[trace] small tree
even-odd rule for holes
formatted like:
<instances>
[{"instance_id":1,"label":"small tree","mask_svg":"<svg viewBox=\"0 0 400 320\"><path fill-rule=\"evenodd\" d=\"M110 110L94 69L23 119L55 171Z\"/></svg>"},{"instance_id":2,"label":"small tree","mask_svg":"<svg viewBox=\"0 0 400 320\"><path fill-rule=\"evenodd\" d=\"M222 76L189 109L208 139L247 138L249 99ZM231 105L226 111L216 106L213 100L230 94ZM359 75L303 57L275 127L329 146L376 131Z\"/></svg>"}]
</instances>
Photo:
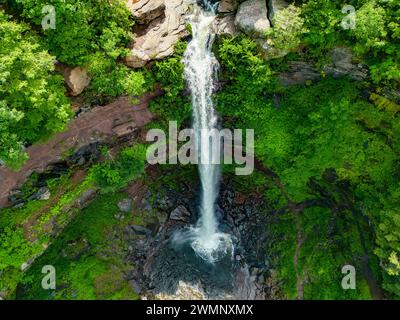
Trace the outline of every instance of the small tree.
<instances>
[{"instance_id":1,"label":"small tree","mask_svg":"<svg viewBox=\"0 0 400 320\"><path fill-rule=\"evenodd\" d=\"M64 94L65 90L62 77L53 74L54 68L54 58L40 46L38 38L29 29L26 25L10 21L4 12L0 11L0 37L1 41L0 52L0 159L13 169L18 169L28 157L23 150L23 144L30 144L49 136L54 133L63 130L66 123L72 115L70 104Z\"/></svg>"},{"instance_id":2,"label":"small tree","mask_svg":"<svg viewBox=\"0 0 400 320\"><path fill-rule=\"evenodd\" d=\"M281 10L274 16L273 21L273 28L268 30L266 35L269 37L271 43L274 48L287 52L291 51L297 48L300 44L302 35L307 32L306 28L304 26L304 20L301 16L301 9L293 5L288 6L288 7Z\"/></svg>"}]
</instances>

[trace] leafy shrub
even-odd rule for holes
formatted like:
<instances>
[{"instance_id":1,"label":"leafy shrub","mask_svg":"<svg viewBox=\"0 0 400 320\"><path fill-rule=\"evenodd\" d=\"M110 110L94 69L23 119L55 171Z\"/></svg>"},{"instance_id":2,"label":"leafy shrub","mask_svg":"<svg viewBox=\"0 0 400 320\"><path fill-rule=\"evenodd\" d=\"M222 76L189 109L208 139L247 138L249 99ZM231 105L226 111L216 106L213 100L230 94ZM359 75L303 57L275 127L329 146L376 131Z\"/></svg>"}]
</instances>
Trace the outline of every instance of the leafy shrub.
<instances>
[{"instance_id":1,"label":"leafy shrub","mask_svg":"<svg viewBox=\"0 0 400 320\"><path fill-rule=\"evenodd\" d=\"M141 95L150 89L152 85L152 80L147 71L134 71L123 64L117 63L114 60L105 58L102 53L97 53L90 58L88 69L89 73L92 78L90 89L94 91L97 94L103 95L111 97L116 97L125 94L133 96L137 96Z\"/></svg>"},{"instance_id":2,"label":"leafy shrub","mask_svg":"<svg viewBox=\"0 0 400 320\"><path fill-rule=\"evenodd\" d=\"M110 160L92 167L89 174L91 179L100 187L103 193L107 193L116 191L126 186L131 181L140 176L144 172L146 156L146 147L143 145L135 145L135 146L122 150L116 160Z\"/></svg>"},{"instance_id":3,"label":"leafy shrub","mask_svg":"<svg viewBox=\"0 0 400 320\"><path fill-rule=\"evenodd\" d=\"M343 16L341 12L341 7L339 3L335 1L325 0L308 0L302 7L302 17L304 18L305 28L310 31L304 36L305 43L309 45L313 54L322 54L324 49L331 48L336 43L340 34L340 22Z\"/></svg>"},{"instance_id":4,"label":"leafy shrub","mask_svg":"<svg viewBox=\"0 0 400 320\"><path fill-rule=\"evenodd\" d=\"M164 60L156 62L152 70L154 77L154 81L161 84L162 88L165 92L165 94L151 103L151 111L159 117L158 123L153 126L162 127L166 130L168 127L167 123L169 120L173 121L177 121L179 125L190 116L191 106L189 102L189 98L183 94L185 86L184 75L184 66L182 61L184 52L187 46L186 42L181 41L176 44L174 55Z\"/></svg>"},{"instance_id":5,"label":"leafy shrub","mask_svg":"<svg viewBox=\"0 0 400 320\"><path fill-rule=\"evenodd\" d=\"M74 1L42 0L16 0L19 10L23 16L36 25L40 27L44 15L42 12L43 7L47 5L54 5L56 14L56 28L44 31L45 38L52 53L62 62L73 66L78 65L84 66L92 53L101 52L114 60L127 53L125 47L131 39L130 29L133 23L130 17L130 13L124 0L78 0Z\"/></svg>"},{"instance_id":6,"label":"leafy shrub","mask_svg":"<svg viewBox=\"0 0 400 320\"><path fill-rule=\"evenodd\" d=\"M297 48L300 44L302 39L303 34L308 31L304 28L304 19L301 15L301 8L291 5L281 10L274 16L273 21L273 28L269 29L266 34L267 37L270 37L273 47L282 51L287 52Z\"/></svg>"},{"instance_id":7,"label":"leafy shrub","mask_svg":"<svg viewBox=\"0 0 400 320\"><path fill-rule=\"evenodd\" d=\"M362 51L367 51L371 49L376 49L384 46L387 33L385 23L386 17L386 13L385 9L381 7L376 5L375 1L371 1L364 4L356 13L356 26L353 31L354 34L357 40L357 44L355 48Z\"/></svg>"},{"instance_id":8,"label":"leafy shrub","mask_svg":"<svg viewBox=\"0 0 400 320\"><path fill-rule=\"evenodd\" d=\"M36 253L40 252L41 248L40 245L33 245L24 238L23 230L18 228L12 229L8 227L0 231L0 271L10 267L18 268Z\"/></svg>"},{"instance_id":9,"label":"leafy shrub","mask_svg":"<svg viewBox=\"0 0 400 320\"><path fill-rule=\"evenodd\" d=\"M0 49L0 158L10 167L17 169L26 161L27 157L22 147L26 144L30 144L47 137L56 132L63 130L72 113L69 103L64 94L64 89L62 77L53 75L54 67L54 57L50 56L41 46L38 38L30 31L26 25L10 21L4 13L0 10L0 36L2 44Z\"/></svg>"}]
</instances>

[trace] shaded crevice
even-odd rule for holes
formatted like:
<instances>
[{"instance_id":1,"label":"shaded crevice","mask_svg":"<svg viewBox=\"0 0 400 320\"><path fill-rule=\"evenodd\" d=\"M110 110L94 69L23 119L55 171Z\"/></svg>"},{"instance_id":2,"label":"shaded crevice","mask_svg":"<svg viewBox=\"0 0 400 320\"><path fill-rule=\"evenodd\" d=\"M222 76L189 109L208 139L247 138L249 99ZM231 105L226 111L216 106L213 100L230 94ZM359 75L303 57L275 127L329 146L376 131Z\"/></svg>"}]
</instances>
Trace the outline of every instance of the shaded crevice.
<instances>
[{"instance_id":1,"label":"shaded crevice","mask_svg":"<svg viewBox=\"0 0 400 320\"><path fill-rule=\"evenodd\" d=\"M269 21L272 28L274 27L273 22L274 11L273 10L273 5L272 0L266 0L267 12L267 18Z\"/></svg>"}]
</instances>

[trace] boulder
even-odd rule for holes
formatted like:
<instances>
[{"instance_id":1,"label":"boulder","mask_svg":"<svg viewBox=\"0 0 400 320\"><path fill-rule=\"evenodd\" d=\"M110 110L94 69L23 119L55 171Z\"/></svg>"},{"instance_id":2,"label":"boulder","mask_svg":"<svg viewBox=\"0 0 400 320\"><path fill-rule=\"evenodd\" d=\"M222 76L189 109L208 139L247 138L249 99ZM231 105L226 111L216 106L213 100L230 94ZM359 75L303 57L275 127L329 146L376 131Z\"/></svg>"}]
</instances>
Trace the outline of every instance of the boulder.
<instances>
[{"instance_id":1,"label":"boulder","mask_svg":"<svg viewBox=\"0 0 400 320\"><path fill-rule=\"evenodd\" d=\"M236 11L239 5L240 1L241 0L220 0L218 8L218 12L222 14L227 13L232 13Z\"/></svg>"},{"instance_id":2,"label":"boulder","mask_svg":"<svg viewBox=\"0 0 400 320\"><path fill-rule=\"evenodd\" d=\"M323 71L327 74L337 78L347 76L356 81L363 80L368 76L368 72L364 66L353 62L353 58L351 50L345 47L336 47L331 51L332 63L325 67ZM289 63L289 70L279 75L279 79L282 85L287 86L298 85L302 85L310 81L317 81L322 77L319 71L312 65L303 61L293 61Z\"/></svg>"},{"instance_id":3,"label":"boulder","mask_svg":"<svg viewBox=\"0 0 400 320\"><path fill-rule=\"evenodd\" d=\"M132 206L132 199L127 198L122 200L118 203L118 208L123 212L129 212L131 210Z\"/></svg>"},{"instance_id":4,"label":"boulder","mask_svg":"<svg viewBox=\"0 0 400 320\"><path fill-rule=\"evenodd\" d=\"M85 88L89 85L91 80L87 73L86 69L79 67L72 68L63 66L61 65L57 65L57 69L63 74L65 81L69 89L70 94L73 96L77 96L83 92Z\"/></svg>"},{"instance_id":5,"label":"boulder","mask_svg":"<svg viewBox=\"0 0 400 320\"><path fill-rule=\"evenodd\" d=\"M51 199L50 198L51 194L50 190L46 187L42 187L37 190L39 191L37 191L29 197L29 200L40 200L42 201Z\"/></svg>"},{"instance_id":6,"label":"boulder","mask_svg":"<svg viewBox=\"0 0 400 320\"><path fill-rule=\"evenodd\" d=\"M149 229L145 227L138 225L132 225L131 228L134 233L134 234L142 236L150 236L152 233L153 232Z\"/></svg>"},{"instance_id":7,"label":"boulder","mask_svg":"<svg viewBox=\"0 0 400 320\"><path fill-rule=\"evenodd\" d=\"M237 27L247 34L253 36L260 37L264 37L265 31L271 27L271 25L268 19L268 12L267 5L265 0L248 0L240 4L239 9L236 15L235 23Z\"/></svg>"},{"instance_id":8,"label":"boulder","mask_svg":"<svg viewBox=\"0 0 400 320\"><path fill-rule=\"evenodd\" d=\"M125 58L127 65L134 68L138 68L142 67L152 60L157 60L162 59L171 55L174 53L174 47L180 39L189 35L189 34L186 28L186 17L189 12L189 3L185 0L164 0L165 9L163 16L153 20L145 30L137 34L135 40L130 47L131 51L129 55Z\"/></svg>"},{"instance_id":9,"label":"boulder","mask_svg":"<svg viewBox=\"0 0 400 320\"><path fill-rule=\"evenodd\" d=\"M135 19L137 23L142 24L146 24L163 15L165 8L165 0L128 0L127 5Z\"/></svg>"},{"instance_id":10,"label":"boulder","mask_svg":"<svg viewBox=\"0 0 400 320\"><path fill-rule=\"evenodd\" d=\"M170 220L180 221L188 223L190 219L191 215L190 212L183 206L181 205L179 206L171 212L170 216Z\"/></svg>"},{"instance_id":11,"label":"boulder","mask_svg":"<svg viewBox=\"0 0 400 320\"><path fill-rule=\"evenodd\" d=\"M234 36L238 34L238 32L235 23L235 16L233 15L229 15L222 17L218 17L215 23L215 31L217 35L223 35Z\"/></svg>"},{"instance_id":12,"label":"boulder","mask_svg":"<svg viewBox=\"0 0 400 320\"><path fill-rule=\"evenodd\" d=\"M93 199L97 192L95 189L89 189L89 190L85 192L77 199L75 203L77 207L82 208L91 200ZM65 209L66 210L68 209L68 205Z\"/></svg>"}]
</instances>

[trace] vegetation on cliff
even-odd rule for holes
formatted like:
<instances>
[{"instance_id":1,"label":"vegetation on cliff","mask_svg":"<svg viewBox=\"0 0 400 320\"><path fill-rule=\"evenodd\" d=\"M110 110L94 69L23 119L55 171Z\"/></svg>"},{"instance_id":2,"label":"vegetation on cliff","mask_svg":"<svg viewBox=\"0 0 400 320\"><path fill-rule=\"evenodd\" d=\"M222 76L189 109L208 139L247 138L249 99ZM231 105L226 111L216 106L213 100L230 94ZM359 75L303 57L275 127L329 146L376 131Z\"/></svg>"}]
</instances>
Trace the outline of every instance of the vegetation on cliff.
<instances>
[{"instance_id":1,"label":"vegetation on cliff","mask_svg":"<svg viewBox=\"0 0 400 320\"><path fill-rule=\"evenodd\" d=\"M260 46L260 41L243 34L219 37L214 48L220 64L220 83L214 98L225 128L255 129L256 173L246 178L234 177L234 186L244 194L255 193L268 205L265 213L271 222L265 227L269 237L264 247L271 261L269 277L278 283L283 298L340 299L400 298L400 131L398 94L400 82L400 6L397 0L349 0L357 10L356 28L343 28L342 22L346 17L340 2L325 0L299 0L274 16L273 27L263 35L269 46L280 52L275 56ZM94 105L121 95L136 97L161 85L165 95L154 100L150 107L156 119L148 127L167 128L168 121L177 121L181 128L190 125L190 102L185 88L182 59L187 41L179 41L172 56L135 71L123 64L134 21L122 0L80 1L14 0L7 8L9 15L0 10L0 160L17 171L27 159L25 148L63 130L73 115L70 98L66 96L62 77L54 72L54 59L67 65L86 67L93 80L81 99ZM52 197L44 201L29 198L36 190L33 175L22 188L25 205L0 210L0 296L43 299L138 299L126 279L127 272L125 227L132 221L140 225L146 217L139 212L119 216L118 202L127 197L127 187L147 176L145 159L146 147L138 137L134 144L111 150L104 147L99 158L83 168L84 176L76 181L73 167L60 177L46 180L45 187L50 189ZM361 79L352 76L353 69L344 74L332 73L332 51L335 47L350 49L352 64L369 71ZM290 73L293 61L312 66L314 77L292 86L284 85L281 80L282 73ZM53 264L59 271L59 289L51 292L41 290L41 269L44 264ZM43 16L42 6L53 4L58 12L57 29L39 30ZM357 269L357 286L355 290L343 290L341 268L349 263ZM166 170L150 182L157 186L175 187L176 172ZM90 191L93 201L86 209L76 204ZM224 166L225 176L229 176L231 167Z\"/></svg>"}]
</instances>

